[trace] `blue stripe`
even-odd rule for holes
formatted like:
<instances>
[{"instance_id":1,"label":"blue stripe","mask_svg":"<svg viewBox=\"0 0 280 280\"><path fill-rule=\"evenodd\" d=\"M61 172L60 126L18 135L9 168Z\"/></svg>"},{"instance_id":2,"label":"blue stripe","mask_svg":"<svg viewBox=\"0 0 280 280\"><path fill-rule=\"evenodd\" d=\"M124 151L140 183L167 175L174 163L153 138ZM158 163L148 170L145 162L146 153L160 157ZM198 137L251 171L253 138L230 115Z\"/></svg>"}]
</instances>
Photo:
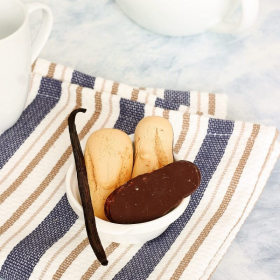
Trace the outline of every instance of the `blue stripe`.
<instances>
[{"instance_id":1,"label":"blue stripe","mask_svg":"<svg viewBox=\"0 0 280 280\"><path fill-rule=\"evenodd\" d=\"M55 106L58 102L60 98L61 92L61 81L59 81L47 78L42 78L41 84L37 95L33 101L27 107L24 111L19 119L16 124L6 131L0 136L0 169L4 168L3 167L17 150L24 142L30 135L45 117Z\"/></svg>"},{"instance_id":2,"label":"blue stripe","mask_svg":"<svg viewBox=\"0 0 280 280\"><path fill-rule=\"evenodd\" d=\"M163 109L172 110L178 110L180 106L180 104L178 103L173 103L167 100L161 99L162 98L157 98L155 102L155 107L158 107Z\"/></svg>"},{"instance_id":3,"label":"blue stripe","mask_svg":"<svg viewBox=\"0 0 280 280\"><path fill-rule=\"evenodd\" d=\"M164 99L172 103L176 103L182 105L190 106L190 92L188 91L181 91L169 90L165 90L164 93Z\"/></svg>"},{"instance_id":4,"label":"blue stripe","mask_svg":"<svg viewBox=\"0 0 280 280\"><path fill-rule=\"evenodd\" d=\"M190 203L182 216L178 219L159 237L143 245L139 251L134 256L113 279L116 280L130 280L128 279L140 280L148 278L151 273L171 247L192 216L203 196L207 186L222 158L233 130L234 124L232 121L226 121L222 120L210 119L209 121L207 134L198 153L194 162L200 169L202 176L201 184L197 191L191 196Z\"/></svg>"},{"instance_id":5,"label":"blue stripe","mask_svg":"<svg viewBox=\"0 0 280 280\"><path fill-rule=\"evenodd\" d=\"M114 126L114 128L119 129L125 132L129 135L129 134L133 134L138 123L143 117L144 119L145 111L145 104L121 98L120 101L120 113L118 118Z\"/></svg>"},{"instance_id":6,"label":"blue stripe","mask_svg":"<svg viewBox=\"0 0 280 280\"><path fill-rule=\"evenodd\" d=\"M76 84L82 87L92 88L93 90L95 83L95 77L93 77L75 70L74 70L71 81L71 83Z\"/></svg>"},{"instance_id":7,"label":"blue stripe","mask_svg":"<svg viewBox=\"0 0 280 280\"><path fill-rule=\"evenodd\" d=\"M4 263L0 272L0 276L6 280L23 280L29 278L34 268L44 253L68 231L77 219L78 217L73 211L69 204L65 194L62 198L50 213L38 227L13 248Z\"/></svg>"}]
</instances>

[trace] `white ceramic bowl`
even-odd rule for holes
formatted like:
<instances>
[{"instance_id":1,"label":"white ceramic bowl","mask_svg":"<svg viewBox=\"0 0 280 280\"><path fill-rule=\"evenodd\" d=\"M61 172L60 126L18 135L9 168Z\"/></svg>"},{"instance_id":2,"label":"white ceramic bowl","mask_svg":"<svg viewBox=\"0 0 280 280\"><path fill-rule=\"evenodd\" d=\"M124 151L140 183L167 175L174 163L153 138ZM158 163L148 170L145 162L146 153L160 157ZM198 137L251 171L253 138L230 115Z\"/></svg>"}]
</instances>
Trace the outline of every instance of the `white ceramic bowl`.
<instances>
[{"instance_id":1,"label":"white ceramic bowl","mask_svg":"<svg viewBox=\"0 0 280 280\"><path fill-rule=\"evenodd\" d=\"M102 220L96 217L96 223L99 235L102 241L106 241L127 244L142 244L148 241L157 237L166 230L169 225L182 215L186 208L189 202L190 198L189 196L182 201L180 205L170 212L164 216L152 221L138 224L117 224ZM79 192L78 187L75 164L73 161L67 173L66 178L66 191L69 202L71 206L80 219L84 219L83 210L81 205L81 201Z\"/></svg>"}]
</instances>

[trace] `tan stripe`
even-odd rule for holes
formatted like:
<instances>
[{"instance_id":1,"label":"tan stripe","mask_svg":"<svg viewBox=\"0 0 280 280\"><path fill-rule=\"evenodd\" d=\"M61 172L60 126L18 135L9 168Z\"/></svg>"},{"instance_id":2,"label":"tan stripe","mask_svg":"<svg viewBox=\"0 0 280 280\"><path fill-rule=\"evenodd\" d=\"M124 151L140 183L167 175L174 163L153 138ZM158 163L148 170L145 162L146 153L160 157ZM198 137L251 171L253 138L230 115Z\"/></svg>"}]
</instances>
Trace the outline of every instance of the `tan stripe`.
<instances>
[{"instance_id":1,"label":"tan stripe","mask_svg":"<svg viewBox=\"0 0 280 280\"><path fill-rule=\"evenodd\" d=\"M65 181L65 178L63 178L57 186L52 192L46 200L34 213L14 234L9 237L5 243L0 247L0 251L2 251L5 246L29 225L34 219L42 210L46 205L53 197L60 188Z\"/></svg>"},{"instance_id":2,"label":"tan stripe","mask_svg":"<svg viewBox=\"0 0 280 280\"><path fill-rule=\"evenodd\" d=\"M32 204L44 190L49 184L57 174L61 168L65 163L73 151L70 145L47 176L39 186L22 204L5 223L1 226L0 231L0 235L7 231L20 217ZM100 93L96 93L95 98L95 111L93 115L83 128L79 135L80 140L82 140L96 121L100 115L101 109L101 97Z\"/></svg>"},{"instance_id":3,"label":"tan stripe","mask_svg":"<svg viewBox=\"0 0 280 280\"><path fill-rule=\"evenodd\" d=\"M48 262L47 264L42 271L40 276L39 279L39 280L43 279L44 276L46 272L52 263L58 256L72 241L79 236L81 232L85 229L85 225L81 226L79 230L77 231L75 235L66 242L63 245L52 257Z\"/></svg>"},{"instance_id":4,"label":"tan stripe","mask_svg":"<svg viewBox=\"0 0 280 280\"><path fill-rule=\"evenodd\" d=\"M177 141L174 147L174 151L177 155L178 154L186 137L187 133L189 129L189 123L190 117L189 113L185 112L183 116L183 122L181 132Z\"/></svg>"},{"instance_id":5,"label":"tan stripe","mask_svg":"<svg viewBox=\"0 0 280 280\"><path fill-rule=\"evenodd\" d=\"M145 92L146 88L147 87L139 87L139 90L144 90Z\"/></svg>"},{"instance_id":6,"label":"tan stripe","mask_svg":"<svg viewBox=\"0 0 280 280\"><path fill-rule=\"evenodd\" d=\"M104 78L103 80L101 90L102 93L104 90L106 80Z\"/></svg>"},{"instance_id":7,"label":"tan stripe","mask_svg":"<svg viewBox=\"0 0 280 280\"><path fill-rule=\"evenodd\" d=\"M40 134L32 143L29 147L21 157L9 171L5 176L0 182L0 184L1 186L4 182L19 165L24 159L34 146L41 138L46 132L49 128L55 121L58 117L65 109L69 104L70 98L70 92L69 87L70 89L70 85L69 83L68 90L68 94L66 103L63 107L54 117L48 124L45 128ZM2 203L1 196L0 197L0 204Z\"/></svg>"},{"instance_id":8,"label":"tan stripe","mask_svg":"<svg viewBox=\"0 0 280 280\"><path fill-rule=\"evenodd\" d=\"M36 66L37 60L37 58L32 65L31 70L33 72Z\"/></svg>"},{"instance_id":9,"label":"tan stripe","mask_svg":"<svg viewBox=\"0 0 280 280\"><path fill-rule=\"evenodd\" d=\"M91 278L92 276L100 266L100 262L97 260L95 260L85 273L81 278L81 280L87 280ZM117 243L112 242L105 250L105 254L106 252L107 258L112 252L113 254L114 250L120 245Z\"/></svg>"},{"instance_id":10,"label":"tan stripe","mask_svg":"<svg viewBox=\"0 0 280 280\"><path fill-rule=\"evenodd\" d=\"M133 101L137 101L138 99L139 89L134 88L132 92L131 100Z\"/></svg>"},{"instance_id":11,"label":"tan stripe","mask_svg":"<svg viewBox=\"0 0 280 280\"><path fill-rule=\"evenodd\" d=\"M115 94L116 95L118 91L119 83L115 82L114 82L112 86L111 94Z\"/></svg>"},{"instance_id":12,"label":"tan stripe","mask_svg":"<svg viewBox=\"0 0 280 280\"><path fill-rule=\"evenodd\" d=\"M262 174L273 151L274 149L275 144L279 134L278 130L277 132L276 130L275 135L271 144L265 160L262 167L260 172L258 176L258 179L254 187L254 189L250 196L250 197L247 202L245 208L244 208L240 217L231 230L213 257L211 261L200 279L205 275L207 269L211 264L220 250L223 246L226 241L231 234L234 229L239 223L243 217L245 212L246 211L251 200L256 190L257 185ZM217 267L221 260L219 262L213 270L209 278L207 279L210 279ZM255 208L254 207L253 205L251 209ZM255 203L255 205L258 200L258 198ZM259 196L260 197L261 193Z\"/></svg>"},{"instance_id":13,"label":"tan stripe","mask_svg":"<svg viewBox=\"0 0 280 280\"><path fill-rule=\"evenodd\" d=\"M82 92L83 88L80 86L78 86L76 90L77 95L76 96L76 107L79 108L82 106Z\"/></svg>"},{"instance_id":14,"label":"tan stripe","mask_svg":"<svg viewBox=\"0 0 280 280\"><path fill-rule=\"evenodd\" d=\"M172 280L179 279L190 262L194 255L207 237L215 225L219 220L227 208L230 202L238 184L243 171L252 149L257 136L259 132L260 126L258 125L254 125L251 135L248 140L243 154L235 171L229 186L225 195L217 211L212 217L199 236L191 247L187 254L184 257L175 271L171 278Z\"/></svg>"},{"instance_id":15,"label":"tan stripe","mask_svg":"<svg viewBox=\"0 0 280 280\"><path fill-rule=\"evenodd\" d=\"M108 267L104 273L100 278L99 280L106 279L106 277L111 271L120 260L123 260L124 257L127 253L133 246L134 245L129 245L121 255L117 257L117 259L113 262L111 266Z\"/></svg>"},{"instance_id":16,"label":"tan stripe","mask_svg":"<svg viewBox=\"0 0 280 280\"><path fill-rule=\"evenodd\" d=\"M51 63L49 67L49 69L46 77L51 78L53 78L56 66L56 64L55 63Z\"/></svg>"},{"instance_id":17,"label":"tan stripe","mask_svg":"<svg viewBox=\"0 0 280 280\"><path fill-rule=\"evenodd\" d=\"M62 71L61 80L64 81L65 79L65 73L67 68L65 67L67 66L64 66Z\"/></svg>"},{"instance_id":18,"label":"tan stripe","mask_svg":"<svg viewBox=\"0 0 280 280\"><path fill-rule=\"evenodd\" d=\"M201 112L201 94L199 91L197 94L197 111L200 112Z\"/></svg>"},{"instance_id":19,"label":"tan stripe","mask_svg":"<svg viewBox=\"0 0 280 280\"><path fill-rule=\"evenodd\" d=\"M33 159L31 161L24 170L14 182L0 195L0 205L17 189L33 170L38 164L45 155L64 131L68 124L68 116L67 116L60 125L51 137L50 137L46 143ZM81 106L81 93L77 90L76 105L74 109Z\"/></svg>"},{"instance_id":20,"label":"tan stripe","mask_svg":"<svg viewBox=\"0 0 280 280\"><path fill-rule=\"evenodd\" d=\"M145 104L147 104L148 103L149 93L147 92L145 96Z\"/></svg>"},{"instance_id":21,"label":"tan stripe","mask_svg":"<svg viewBox=\"0 0 280 280\"><path fill-rule=\"evenodd\" d=\"M153 107L152 112L152 116L155 116L155 113L156 107Z\"/></svg>"},{"instance_id":22,"label":"tan stripe","mask_svg":"<svg viewBox=\"0 0 280 280\"><path fill-rule=\"evenodd\" d=\"M157 88L154 88L153 90L153 94L156 95L157 95Z\"/></svg>"},{"instance_id":23,"label":"tan stripe","mask_svg":"<svg viewBox=\"0 0 280 280\"><path fill-rule=\"evenodd\" d=\"M163 117L166 119L169 119L169 110L164 109L163 113Z\"/></svg>"},{"instance_id":24,"label":"tan stripe","mask_svg":"<svg viewBox=\"0 0 280 280\"><path fill-rule=\"evenodd\" d=\"M209 103L208 114L213 115L214 117L215 113L216 101L215 94L211 93L209 93Z\"/></svg>"},{"instance_id":25,"label":"tan stripe","mask_svg":"<svg viewBox=\"0 0 280 280\"><path fill-rule=\"evenodd\" d=\"M199 133L200 128L201 116L198 116L197 119L196 131L191 143L187 152L185 155L184 159L186 160L188 157L195 143Z\"/></svg>"},{"instance_id":26,"label":"tan stripe","mask_svg":"<svg viewBox=\"0 0 280 280\"><path fill-rule=\"evenodd\" d=\"M235 143L234 147L225 167L212 194L211 198L207 205L198 219L195 224L184 238L182 242L179 245L177 249L170 258L169 260L157 278L159 280L160 280L163 275L171 263L172 261L183 247L185 243L186 243L190 236L196 228L209 209L213 202L220 187L222 181L234 157L241 138L244 132L245 125L243 122L242 125L240 133Z\"/></svg>"},{"instance_id":27,"label":"tan stripe","mask_svg":"<svg viewBox=\"0 0 280 280\"><path fill-rule=\"evenodd\" d=\"M67 269L73 262L84 249L85 247L89 245L89 243L88 238L85 238L73 251L69 254L61 264L55 273L52 279L55 280L59 280Z\"/></svg>"}]
</instances>

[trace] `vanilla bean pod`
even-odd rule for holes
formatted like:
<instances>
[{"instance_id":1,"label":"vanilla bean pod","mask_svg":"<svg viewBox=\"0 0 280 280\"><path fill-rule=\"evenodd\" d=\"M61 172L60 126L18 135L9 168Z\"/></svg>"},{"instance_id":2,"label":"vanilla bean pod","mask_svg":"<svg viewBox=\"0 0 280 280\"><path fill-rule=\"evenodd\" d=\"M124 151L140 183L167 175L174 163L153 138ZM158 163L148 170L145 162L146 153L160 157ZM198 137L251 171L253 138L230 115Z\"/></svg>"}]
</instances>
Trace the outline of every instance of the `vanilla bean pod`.
<instances>
[{"instance_id":1,"label":"vanilla bean pod","mask_svg":"<svg viewBox=\"0 0 280 280\"><path fill-rule=\"evenodd\" d=\"M77 113L81 112L85 113L87 109L80 108L72 111L68 119L69 132L76 166L77 173L78 185L82 203L87 234L88 236L89 242L97 258L102 265L106 266L108 263L105 252L102 245L97 231L94 212L91 199L90 190L88 183L87 174L84 157L80 144L77 132L76 130L75 119Z\"/></svg>"}]
</instances>

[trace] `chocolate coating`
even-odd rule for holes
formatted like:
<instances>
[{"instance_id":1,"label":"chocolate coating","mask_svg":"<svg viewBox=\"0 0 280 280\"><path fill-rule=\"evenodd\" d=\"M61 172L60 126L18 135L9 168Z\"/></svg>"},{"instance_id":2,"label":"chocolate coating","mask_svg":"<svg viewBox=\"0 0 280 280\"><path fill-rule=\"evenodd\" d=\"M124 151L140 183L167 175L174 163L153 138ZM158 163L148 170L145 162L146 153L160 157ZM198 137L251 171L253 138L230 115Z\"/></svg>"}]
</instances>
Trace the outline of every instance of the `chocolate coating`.
<instances>
[{"instance_id":1,"label":"chocolate coating","mask_svg":"<svg viewBox=\"0 0 280 280\"><path fill-rule=\"evenodd\" d=\"M107 219L112 222L122 224L131 224L147 222L158 218L166 214L179 205L182 200L193 193L198 187L200 185L201 177L200 171L196 165L187 161L177 161L155 171L138 176L121 186L109 195L105 203L104 209Z\"/></svg>"}]
</instances>

